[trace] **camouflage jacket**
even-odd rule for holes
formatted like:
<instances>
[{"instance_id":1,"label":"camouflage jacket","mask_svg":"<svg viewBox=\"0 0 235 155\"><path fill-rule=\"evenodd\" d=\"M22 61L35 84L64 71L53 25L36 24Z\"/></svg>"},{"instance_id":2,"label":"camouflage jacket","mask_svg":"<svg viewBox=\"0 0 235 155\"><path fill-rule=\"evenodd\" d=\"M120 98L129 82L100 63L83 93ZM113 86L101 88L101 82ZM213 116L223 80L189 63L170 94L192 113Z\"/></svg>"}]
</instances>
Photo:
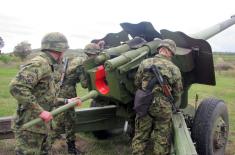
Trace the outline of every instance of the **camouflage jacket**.
<instances>
[{"instance_id":1,"label":"camouflage jacket","mask_svg":"<svg viewBox=\"0 0 235 155\"><path fill-rule=\"evenodd\" d=\"M154 76L155 75L151 72L143 70L146 68L150 68L152 65L156 65L159 68L162 75L164 77L168 80L169 85L170 85L172 90L172 94L175 100L175 102L178 102L183 89L181 75L179 68L175 65L169 59L162 55L159 54L155 56L156 57L146 59L141 63L136 74L135 80L135 84L139 89L146 90L148 83ZM162 90L159 84L156 84L156 85L153 90L154 94L158 93L162 94Z\"/></svg>"},{"instance_id":2,"label":"camouflage jacket","mask_svg":"<svg viewBox=\"0 0 235 155\"><path fill-rule=\"evenodd\" d=\"M80 82L80 81L84 83L85 82L86 84L86 80L84 74L82 72L82 65L84 61L87 58L79 57L75 57L77 58L70 59L68 63L68 66L64 80L64 81L60 89L59 97L68 98L72 98L77 96L76 91L76 84Z\"/></svg>"},{"instance_id":3,"label":"camouflage jacket","mask_svg":"<svg viewBox=\"0 0 235 155\"><path fill-rule=\"evenodd\" d=\"M38 118L40 113L44 110L51 111L54 104L56 100L56 94L54 78L54 64L56 64L55 60L47 53L41 52L40 54L21 67L19 72L14 79L10 82L10 92L17 101L18 105L15 122L13 128L18 129L24 124L28 122L33 119ZM46 133L46 126L44 123L40 123L26 130L38 133Z\"/></svg>"}]
</instances>

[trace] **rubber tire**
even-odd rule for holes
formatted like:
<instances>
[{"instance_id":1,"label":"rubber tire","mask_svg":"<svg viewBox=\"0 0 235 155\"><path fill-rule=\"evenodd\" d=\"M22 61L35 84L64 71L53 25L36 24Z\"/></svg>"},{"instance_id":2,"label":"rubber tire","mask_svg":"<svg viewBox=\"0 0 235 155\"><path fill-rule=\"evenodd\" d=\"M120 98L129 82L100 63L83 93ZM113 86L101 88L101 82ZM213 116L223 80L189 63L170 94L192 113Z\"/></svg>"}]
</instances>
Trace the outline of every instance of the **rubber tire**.
<instances>
[{"instance_id":1,"label":"rubber tire","mask_svg":"<svg viewBox=\"0 0 235 155\"><path fill-rule=\"evenodd\" d=\"M111 131L105 130L100 130L96 131L92 131L92 132L94 136L95 137L100 140L104 140L109 138L113 135L109 132ZM97 107L101 106L99 103L94 100L93 99L90 105L90 107Z\"/></svg>"},{"instance_id":2,"label":"rubber tire","mask_svg":"<svg viewBox=\"0 0 235 155\"><path fill-rule=\"evenodd\" d=\"M224 101L213 98L209 98L203 100L197 110L195 115L192 130L192 138L195 143L196 141L196 145L197 153L200 155L216 155L213 151L213 130L212 130L215 123L218 118L221 117L227 126L227 131L229 131L228 116L228 111ZM225 146L217 151L216 154L225 154L225 149L227 142L226 142Z\"/></svg>"}]
</instances>

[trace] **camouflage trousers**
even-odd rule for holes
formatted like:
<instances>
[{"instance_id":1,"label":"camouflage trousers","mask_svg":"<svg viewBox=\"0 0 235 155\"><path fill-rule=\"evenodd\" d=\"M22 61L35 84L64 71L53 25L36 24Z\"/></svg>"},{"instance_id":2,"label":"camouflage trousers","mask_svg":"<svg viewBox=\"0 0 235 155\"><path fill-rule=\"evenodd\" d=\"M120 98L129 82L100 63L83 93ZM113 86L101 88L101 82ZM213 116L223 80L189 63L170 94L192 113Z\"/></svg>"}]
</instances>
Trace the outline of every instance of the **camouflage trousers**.
<instances>
[{"instance_id":1,"label":"camouflage trousers","mask_svg":"<svg viewBox=\"0 0 235 155\"><path fill-rule=\"evenodd\" d=\"M49 136L46 134L35 133L28 131L15 131L16 149L15 147L16 155L48 155L48 151L52 148L51 147L50 143L51 144Z\"/></svg>"},{"instance_id":2,"label":"camouflage trousers","mask_svg":"<svg viewBox=\"0 0 235 155\"><path fill-rule=\"evenodd\" d=\"M149 114L145 116L140 118L136 117L135 124L135 135L132 141L132 155L144 155L146 150L145 150L150 138L154 139L153 140L154 146L153 154L156 155L166 155L170 153L170 146L172 130L172 109L171 105L166 99L163 95L159 97L155 97L153 102L150 106L149 109Z\"/></svg>"},{"instance_id":3,"label":"camouflage trousers","mask_svg":"<svg viewBox=\"0 0 235 155\"><path fill-rule=\"evenodd\" d=\"M60 135L64 133L65 133L67 142L70 141L75 141L76 139L74 128L75 120L75 112L73 108L72 108L67 111L56 116L54 119L52 124L53 128L53 132L52 136L53 142L56 138L60 138Z\"/></svg>"}]
</instances>

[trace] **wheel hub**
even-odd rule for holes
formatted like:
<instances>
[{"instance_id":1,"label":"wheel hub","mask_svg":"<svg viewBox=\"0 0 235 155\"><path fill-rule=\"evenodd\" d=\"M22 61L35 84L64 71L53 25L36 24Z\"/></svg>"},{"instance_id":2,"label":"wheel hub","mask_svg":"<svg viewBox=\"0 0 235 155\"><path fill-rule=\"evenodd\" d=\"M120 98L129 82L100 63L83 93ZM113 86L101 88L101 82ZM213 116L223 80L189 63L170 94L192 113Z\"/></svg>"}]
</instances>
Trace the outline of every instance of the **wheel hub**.
<instances>
[{"instance_id":1,"label":"wheel hub","mask_svg":"<svg viewBox=\"0 0 235 155\"><path fill-rule=\"evenodd\" d=\"M227 139L227 134L228 136L227 132L228 132L227 126L223 119L222 118L218 118L215 125L213 139L214 143L214 147L215 149L219 149L225 147Z\"/></svg>"}]
</instances>

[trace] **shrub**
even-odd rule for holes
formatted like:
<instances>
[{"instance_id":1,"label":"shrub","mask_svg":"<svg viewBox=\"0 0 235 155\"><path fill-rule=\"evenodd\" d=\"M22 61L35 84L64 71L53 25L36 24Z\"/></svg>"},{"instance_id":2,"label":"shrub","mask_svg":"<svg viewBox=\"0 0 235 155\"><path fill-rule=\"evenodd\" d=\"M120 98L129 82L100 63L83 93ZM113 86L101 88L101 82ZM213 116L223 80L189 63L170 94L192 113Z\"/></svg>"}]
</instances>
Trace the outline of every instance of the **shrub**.
<instances>
[{"instance_id":1,"label":"shrub","mask_svg":"<svg viewBox=\"0 0 235 155\"><path fill-rule=\"evenodd\" d=\"M30 54L32 50L31 48L31 44L30 44L26 41L24 41L20 43L15 46L14 51L14 55L21 58L21 60L23 60Z\"/></svg>"},{"instance_id":2,"label":"shrub","mask_svg":"<svg viewBox=\"0 0 235 155\"><path fill-rule=\"evenodd\" d=\"M228 63L219 63L221 64L216 64L215 66L215 70L218 71L226 71L230 69L233 69L232 65L231 65Z\"/></svg>"},{"instance_id":3,"label":"shrub","mask_svg":"<svg viewBox=\"0 0 235 155\"><path fill-rule=\"evenodd\" d=\"M3 54L1 54L0 57L0 61L4 62L2 63L8 64L13 58L11 56Z\"/></svg>"}]
</instances>

